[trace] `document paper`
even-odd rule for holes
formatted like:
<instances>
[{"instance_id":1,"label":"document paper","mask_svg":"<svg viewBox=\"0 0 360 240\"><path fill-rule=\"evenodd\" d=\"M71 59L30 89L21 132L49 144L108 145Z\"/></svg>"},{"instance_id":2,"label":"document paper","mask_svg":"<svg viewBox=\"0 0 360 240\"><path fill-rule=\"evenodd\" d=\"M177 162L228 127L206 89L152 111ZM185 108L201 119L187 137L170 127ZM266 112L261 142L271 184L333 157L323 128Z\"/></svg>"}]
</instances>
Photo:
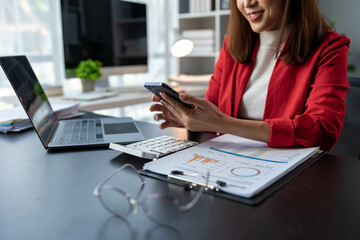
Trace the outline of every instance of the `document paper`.
<instances>
[{"instance_id":1,"label":"document paper","mask_svg":"<svg viewBox=\"0 0 360 240\"><path fill-rule=\"evenodd\" d=\"M209 184L214 185L222 191L232 194L244 197L251 197L257 194L290 171L316 153L319 149L318 147L306 148L269 148L266 143L251 140L228 134L225 134L190 148L163 157L144 164L144 170L148 170L163 175L169 175L171 171L176 170L184 172L182 177L190 181L200 182L205 183L204 177L210 170L210 179ZM222 181L226 183L226 186L220 186L216 185L216 181Z\"/></svg>"}]
</instances>

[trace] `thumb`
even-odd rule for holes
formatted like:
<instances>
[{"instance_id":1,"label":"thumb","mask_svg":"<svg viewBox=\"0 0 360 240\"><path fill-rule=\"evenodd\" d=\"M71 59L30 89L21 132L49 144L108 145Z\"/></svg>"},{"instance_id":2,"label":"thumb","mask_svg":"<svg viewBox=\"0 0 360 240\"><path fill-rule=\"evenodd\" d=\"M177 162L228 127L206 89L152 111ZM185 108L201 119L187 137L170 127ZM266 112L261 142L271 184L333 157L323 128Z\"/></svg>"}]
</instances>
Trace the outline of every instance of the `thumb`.
<instances>
[{"instance_id":1,"label":"thumb","mask_svg":"<svg viewBox=\"0 0 360 240\"><path fill-rule=\"evenodd\" d=\"M201 107L204 105L204 101L206 101L206 100L199 98L196 97L192 95L185 93L181 93L179 97L180 97L180 99L186 103L191 104L196 106Z\"/></svg>"}]
</instances>

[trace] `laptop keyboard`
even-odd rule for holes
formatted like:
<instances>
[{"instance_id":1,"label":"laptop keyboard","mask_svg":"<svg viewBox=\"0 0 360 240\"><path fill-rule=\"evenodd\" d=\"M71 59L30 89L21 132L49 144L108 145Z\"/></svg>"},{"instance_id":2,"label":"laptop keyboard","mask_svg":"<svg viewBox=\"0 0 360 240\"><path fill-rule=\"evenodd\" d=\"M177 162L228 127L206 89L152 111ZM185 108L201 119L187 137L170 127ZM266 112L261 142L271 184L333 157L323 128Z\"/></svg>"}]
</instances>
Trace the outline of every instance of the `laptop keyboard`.
<instances>
[{"instance_id":1,"label":"laptop keyboard","mask_svg":"<svg viewBox=\"0 0 360 240\"><path fill-rule=\"evenodd\" d=\"M96 143L103 142L103 136L101 126L101 121L96 119L92 120L72 121L65 121L62 130L61 128L61 133L55 141L56 145L80 144Z\"/></svg>"}]
</instances>

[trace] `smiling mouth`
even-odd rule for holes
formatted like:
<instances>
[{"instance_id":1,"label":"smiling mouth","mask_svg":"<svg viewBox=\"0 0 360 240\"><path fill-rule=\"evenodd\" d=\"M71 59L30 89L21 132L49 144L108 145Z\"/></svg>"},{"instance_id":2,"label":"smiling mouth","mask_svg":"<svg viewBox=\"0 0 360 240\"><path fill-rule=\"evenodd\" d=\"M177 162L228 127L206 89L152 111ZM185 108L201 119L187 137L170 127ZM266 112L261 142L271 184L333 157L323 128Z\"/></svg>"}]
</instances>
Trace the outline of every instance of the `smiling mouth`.
<instances>
[{"instance_id":1,"label":"smiling mouth","mask_svg":"<svg viewBox=\"0 0 360 240\"><path fill-rule=\"evenodd\" d=\"M262 16L263 12L264 11L260 11L256 12L253 12L248 14L249 19L250 21L254 21L258 19Z\"/></svg>"}]
</instances>

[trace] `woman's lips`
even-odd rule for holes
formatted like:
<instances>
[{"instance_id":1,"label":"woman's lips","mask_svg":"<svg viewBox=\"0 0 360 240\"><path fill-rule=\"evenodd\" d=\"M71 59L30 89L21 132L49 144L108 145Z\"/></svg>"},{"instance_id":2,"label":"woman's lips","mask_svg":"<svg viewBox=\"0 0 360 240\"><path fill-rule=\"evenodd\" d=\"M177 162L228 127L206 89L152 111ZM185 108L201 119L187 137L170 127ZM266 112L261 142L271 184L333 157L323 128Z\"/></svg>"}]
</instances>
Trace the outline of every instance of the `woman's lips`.
<instances>
[{"instance_id":1,"label":"woman's lips","mask_svg":"<svg viewBox=\"0 0 360 240\"><path fill-rule=\"evenodd\" d=\"M253 12L248 14L249 20L251 21L255 21L260 18L261 18L262 14L263 16L263 11L259 11L257 12Z\"/></svg>"}]
</instances>

